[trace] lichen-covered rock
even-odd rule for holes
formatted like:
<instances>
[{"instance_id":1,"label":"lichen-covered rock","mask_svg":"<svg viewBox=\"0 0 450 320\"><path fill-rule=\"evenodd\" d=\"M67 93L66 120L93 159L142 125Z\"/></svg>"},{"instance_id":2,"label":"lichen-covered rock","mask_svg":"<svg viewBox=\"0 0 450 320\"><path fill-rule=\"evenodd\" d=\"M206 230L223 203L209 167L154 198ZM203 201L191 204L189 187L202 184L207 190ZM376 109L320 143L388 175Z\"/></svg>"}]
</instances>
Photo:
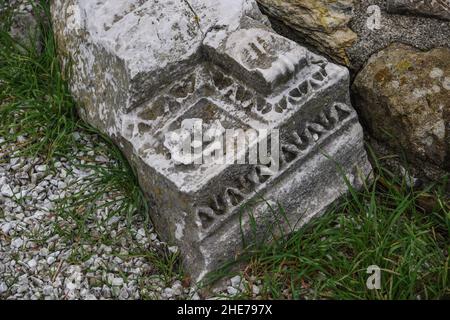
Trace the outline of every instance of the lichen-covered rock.
<instances>
[{"instance_id":1,"label":"lichen-covered rock","mask_svg":"<svg viewBox=\"0 0 450 320\"><path fill-rule=\"evenodd\" d=\"M450 170L450 49L442 48L424 52L402 44L395 44L370 58L365 68L359 73L353 85L354 99L356 106L372 134L376 139L386 142L392 147L404 151L411 161L431 168L438 167L445 170Z\"/></svg>"},{"instance_id":2,"label":"lichen-covered rock","mask_svg":"<svg viewBox=\"0 0 450 320\"><path fill-rule=\"evenodd\" d=\"M305 41L319 51L329 56L339 63L347 65L349 61L346 51L346 49L352 46L356 40L358 36L347 26L352 16L353 0L257 0L268 14L290 27Z\"/></svg>"},{"instance_id":3,"label":"lichen-covered rock","mask_svg":"<svg viewBox=\"0 0 450 320\"><path fill-rule=\"evenodd\" d=\"M427 16L434 17L450 21L450 1L448 0L387 0L387 4L388 12L397 13L402 13Z\"/></svg>"}]
</instances>

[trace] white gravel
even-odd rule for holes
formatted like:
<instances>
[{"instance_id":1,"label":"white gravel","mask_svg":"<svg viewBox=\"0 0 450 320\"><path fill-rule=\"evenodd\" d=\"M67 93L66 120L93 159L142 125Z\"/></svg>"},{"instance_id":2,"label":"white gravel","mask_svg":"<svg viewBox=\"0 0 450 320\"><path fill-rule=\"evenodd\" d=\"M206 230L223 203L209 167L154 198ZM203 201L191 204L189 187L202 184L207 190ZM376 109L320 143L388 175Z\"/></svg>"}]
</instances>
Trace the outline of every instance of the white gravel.
<instances>
[{"instance_id":1,"label":"white gravel","mask_svg":"<svg viewBox=\"0 0 450 320\"><path fill-rule=\"evenodd\" d=\"M81 207L70 215L62 214L57 210L59 201L86 187L92 192L90 177L96 173L86 165L101 166L112 162L105 156L79 150L75 147L65 158L55 158L49 163L42 163L42 159L14 157L15 144L6 144L0 139L0 299L82 299L86 300L111 299L200 299L201 295L194 289L183 284L178 274L169 279L156 268L149 257L163 253L169 254L178 252L177 247L167 245L159 240L151 225L145 224L143 216L136 215L130 226L126 217L114 214L114 207L120 205L120 194L106 193L97 201L96 206L106 205L113 198L113 204L96 209L92 216L82 216L87 208ZM250 285L239 276L223 281L221 286L213 290L213 297L220 298L238 295L245 291L250 292L257 298L261 288L256 285ZM95 136L77 133L76 138L88 151L101 144ZM27 137L19 137L18 141L24 141Z\"/></svg>"},{"instance_id":2,"label":"white gravel","mask_svg":"<svg viewBox=\"0 0 450 320\"><path fill-rule=\"evenodd\" d=\"M145 256L152 252L177 251L174 247L168 248L165 243L159 241L151 226L144 223L144 219L135 219L129 227L126 217L112 215L114 207L121 202L96 210L94 215L83 220L82 211L79 217L60 216L56 210L58 200L72 194L85 183L89 186L91 171L80 163L99 165L110 162L104 155L85 154L74 147L73 153L64 158L54 159L53 166L44 163L38 158L13 158L15 145L3 145L0 150L0 299L142 299L146 298L163 299L175 299L188 298L196 293L189 288L184 288L176 277L172 279L165 279ZM80 133L76 135L88 149L99 142L92 137ZM117 199L118 195L106 193L97 205L105 204L108 199ZM79 231L84 228L85 233Z\"/></svg>"}]
</instances>

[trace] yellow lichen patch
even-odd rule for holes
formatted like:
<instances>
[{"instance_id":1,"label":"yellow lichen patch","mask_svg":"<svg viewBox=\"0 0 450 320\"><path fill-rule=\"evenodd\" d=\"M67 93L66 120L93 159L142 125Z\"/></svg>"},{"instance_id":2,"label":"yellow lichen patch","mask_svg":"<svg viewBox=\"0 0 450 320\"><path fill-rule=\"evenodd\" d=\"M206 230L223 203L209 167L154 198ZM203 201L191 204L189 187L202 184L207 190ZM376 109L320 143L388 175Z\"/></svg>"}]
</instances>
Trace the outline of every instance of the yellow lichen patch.
<instances>
[{"instance_id":1,"label":"yellow lichen patch","mask_svg":"<svg viewBox=\"0 0 450 320\"><path fill-rule=\"evenodd\" d=\"M319 51L327 55L340 64L349 65L350 63L346 50L352 46L357 40L357 34L350 29L348 24L352 17L353 0L257 0L263 7L267 8L271 15L272 15L299 33L306 42L313 46Z\"/></svg>"},{"instance_id":2,"label":"yellow lichen patch","mask_svg":"<svg viewBox=\"0 0 450 320\"><path fill-rule=\"evenodd\" d=\"M402 86L408 83L408 78L404 76L400 78L400 86Z\"/></svg>"},{"instance_id":3,"label":"yellow lichen patch","mask_svg":"<svg viewBox=\"0 0 450 320\"><path fill-rule=\"evenodd\" d=\"M382 69L375 74L375 80L383 85L393 79L393 77L390 71L387 67L386 67Z\"/></svg>"},{"instance_id":4,"label":"yellow lichen patch","mask_svg":"<svg viewBox=\"0 0 450 320\"><path fill-rule=\"evenodd\" d=\"M403 73L409 70L413 67L412 63L408 60L403 60L396 65L396 69L399 73Z\"/></svg>"}]
</instances>

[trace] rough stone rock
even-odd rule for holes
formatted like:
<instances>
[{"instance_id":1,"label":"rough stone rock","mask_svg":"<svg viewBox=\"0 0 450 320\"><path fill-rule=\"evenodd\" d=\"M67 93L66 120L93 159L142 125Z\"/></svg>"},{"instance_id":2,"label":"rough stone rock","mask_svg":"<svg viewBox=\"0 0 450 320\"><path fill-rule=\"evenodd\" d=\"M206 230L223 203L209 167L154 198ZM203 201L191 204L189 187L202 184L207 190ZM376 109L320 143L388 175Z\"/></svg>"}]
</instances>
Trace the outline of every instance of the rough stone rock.
<instances>
[{"instance_id":1,"label":"rough stone rock","mask_svg":"<svg viewBox=\"0 0 450 320\"><path fill-rule=\"evenodd\" d=\"M310 1L296 0L258 0L264 10L270 17L275 29L281 34L299 43L308 45L314 50L327 56L337 63L348 66L354 76L373 54L385 48L395 42L401 42L423 50L429 50L436 47L450 46L450 25L447 21L412 15L400 15L392 12L392 6L388 7L390 1L382 0L345 0L341 1L331 0ZM442 8L440 12L441 17L448 14L446 1L415 1L424 5L417 5L423 12L428 8Z\"/></svg>"},{"instance_id":2,"label":"rough stone rock","mask_svg":"<svg viewBox=\"0 0 450 320\"><path fill-rule=\"evenodd\" d=\"M395 44L371 57L367 65L357 76L353 85L356 106L374 137L380 141L386 142L395 149L404 151L410 160L432 170L434 166L450 171L450 49L442 48L424 52L402 44Z\"/></svg>"},{"instance_id":3,"label":"rough stone rock","mask_svg":"<svg viewBox=\"0 0 450 320\"><path fill-rule=\"evenodd\" d=\"M350 60L350 68L354 75L360 70L372 55L386 48L393 43L398 42L406 44L422 50L430 50L437 47L450 47L450 22L424 17L394 14L387 12L387 4L386 0L354 0L354 15L350 23L350 28L358 34L358 40L352 47L347 50ZM379 28L369 28L368 25L377 13L379 8L380 23Z\"/></svg>"},{"instance_id":4,"label":"rough stone rock","mask_svg":"<svg viewBox=\"0 0 450 320\"><path fill-rule=\"evenodd\" d=\"M347 25L352 17L353 4L353 0L257 0L265 12L282 23L275 23L275 26L283 30L283 23L291 28L293 32L286 30L280 32L284 33L291 34L296 41L305 42L316 49L332 58L337 62L345 65L349 65L349 60L346 50L356 42L357 36Z\"/></svg>"},{"instance_id":5,"label":"rough stone rock","mask_svg":"<svg viewBox=\"0 0 450 320\"><path fill-rule=\"evenodd\" d=\"M273 31L253 0L176 1L136 0L118 1L54 0L52 10L56 38L65 64L71 67L70 86L83 118L112 137L136 169L141 186L151 201L153 221L156 229L166 241L176 244L180 249L186 270L197 280L236 254L241 247L243 238L259 235L275 224L276 217L267 209L267 203L260 202L261 196L273 205L280 203L285 209L290 225L300 227L312 217L321 213L348 189L341 174L345 174L357 188L371 170L363 145L362 129L349 98L349 74L347 69L333 64ZM228 129L279 131L280 144L271 144L271 160L257 164L215 163L204 161L212 150L223 150L225 144L195 139L198 130L207 137L222 138ZM180 142L188 140L188 149L203 150L198 158L189 158L180 152ZM241 215L241 206L250 203L257 225L256 230L251 230L248 215ZM268 137L263 135L253 139L245 139L248 145L258 144ZM279 171L272 167L277 151L280 159ZM200 126L193 124L195 120L201 120ZM227 147L225 156L233 154Z\"/></svg>"},{"instance_id":6,"label":"rough stone rock","mask_svg":"<svg viewBox=\"0 0 450 320\"><path fill-rule=\"evenodd\" d=\"M399 13L414 14L426 16L435 17L446 20L450 20L450 1L448 0L408 0L387 0L387 6L388 12L395 13Z\"/></svg>"}]
</instances>

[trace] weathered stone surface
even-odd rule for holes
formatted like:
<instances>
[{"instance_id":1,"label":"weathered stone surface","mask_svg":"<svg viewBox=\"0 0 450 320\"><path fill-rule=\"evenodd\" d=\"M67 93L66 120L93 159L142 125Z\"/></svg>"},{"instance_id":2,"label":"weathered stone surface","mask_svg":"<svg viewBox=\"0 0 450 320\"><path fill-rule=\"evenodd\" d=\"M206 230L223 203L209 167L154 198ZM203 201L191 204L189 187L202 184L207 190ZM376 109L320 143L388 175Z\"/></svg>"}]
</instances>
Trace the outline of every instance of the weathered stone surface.
<instances>
[{"instance_id":1,"label":"weathered stone surface","mask_svg":"<svg viewBox=\"0 0 450 320\"><path fill-rule=\"evenodd\" d=\"M365 67L356 78L353 87L355 94L356 105L373 136L398 150L402 149L410 160L423 166L431 168L435 166L445 170L450 170L450 49L445 48L435 49L428 52L423 52L408 46L399 44L395 44L373 56Z\"/></svg>"},{"instance_id":2,"label":"weathered stone surface","mask_svg":"<svg viewBox=\"0 0 450 320\"><path fill-rule=\"evenodd\" d=\"M241 231L240 218L241 206L264 197L271 203L279 202L285 208L290 223L299 227L324 210L347 190L341 174L345 174L356 187L370 170L363 144L362 129L349 100L349 75L346 69L330 63L293 42L273 32L253 0L178 1L174 2L131 0L126 1L54 0L52 12L58 44L67 65L71 66L70 85L84 119L110 135L122 149L137 171L143 189L151 200L153 223L162 236L180 247L185 267L197 280L235 254L240 249L242 238L252 234L247 216L243 215ZM280 130L280 170L273 171L269 165L199 163L180 154L176 141L179 127L192 127L194 135L198 127L192 126L193 119L200 119L207 135L222 135L225 129L255 129ZM259 233L274 223L274 218L261 202L252 208ZM208 142L200 141L204 157L211 146Z\"/></svg>"},{"instance_id":3,"label":"weathered stone surface","mask_svg":"<svg viewBox=\"0 0 450 320\"><path fill-rule=\"evenodd\" d=\"M350 23L350 28L358 34L358 40L352 47L347 50L350 60L350 68L355 74L359 71L372 55L396 42L400 42L422 50L430 50L437 47L450 47L450 22L431 18L407 15L392 14L387 11L387 4L386 0L354 0L354 15ZM380 20L379 28L372 29L367 26L372 20L378 9ZM373 12L368 8L372 8Z\"/></svg>"},{"instance_id":4,"label":"weathered stone surface","mask_svg":"<svg viewBox=\"0 0 450 320\"><path fill-rule=\"evenodd\" d=\"M275 29L281 34L299 43L309 45L312 49L330 57L333 61L348 66L355 75L367 61L371 55L385 48L394 42L401 42L423 50L429 50L435 47L450 46L450 23L446 21L413 15L405 15L393 14L388 7L389 1L383 0L345 0L341 1L329 0L312 1L290 0L258 0L264 10L271 18ZM437 8L442 7L441 16L446 15L445 6L445 1L415 1L424 4L417 7L423 8L432 7Z\"/></svg>"},{"instance_id":5,"label":"weathered stone surface","mask_svg":"<svg viewBox=\"0 0 450 320\"><path fill-rule=\"evenodd\" d=\"M356 42L357 35L347 26L352 16L353 4L353 0L258 0L261 5L269 15L279 20L283 23L292 28L294 38L300 37L299 41L304 41L318 50L332 58L337 62L342 64L349 65L349 59L346 50ZM281 28L283 26L276 24Z\"/></svg>"},{"instance_id":6,"label":"weathered stone surface","mask_svg":"<svg viewBox=\"0 0 450 320\"><path fill-rule=\"evenodd\" d=\"M435 17L447 20L450 20L450 0L387 0L387 6L388 12L395 13L401 13L422 15L426 16Z\"/></svg>"}]
</instances>

